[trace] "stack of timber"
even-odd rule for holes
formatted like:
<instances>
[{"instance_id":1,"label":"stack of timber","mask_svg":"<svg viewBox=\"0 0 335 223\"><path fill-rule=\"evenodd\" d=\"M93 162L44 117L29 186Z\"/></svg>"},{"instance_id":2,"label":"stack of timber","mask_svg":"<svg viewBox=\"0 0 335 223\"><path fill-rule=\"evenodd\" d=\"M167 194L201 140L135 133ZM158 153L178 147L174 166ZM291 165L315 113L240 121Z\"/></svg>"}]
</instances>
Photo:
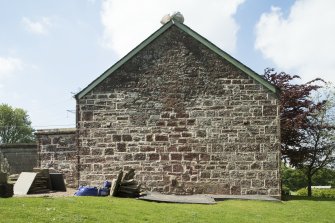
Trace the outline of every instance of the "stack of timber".
<instances>
[{"instance_id":1,"label":"stack of timber","mask_svg":"<svg viewBox=\"0 0 335 223\"><path fill-rule=\"evenodd\" d=\"M135 169L130 169L127 174L126 172L124 175L123 171L120 171L117 178L112 181L112 183L110 195L112 196L133 198L134 197L139 197L140 195L140 183L139 185L137 181L134 180L135 173Z\"/></svg>"},{"instance_id":2,"label":"stack of timber","mask_svg":"<svg viewBox=\"0 0 335 223\"><path fill-rule=\"evenodd\" d=\"M32 170L37 174L30 188L28 193L31 194L45 193L49 193L51 188L50 178L49 173L49 169L45 169L35 168Z\"/></svg>"},{"instance_id":3,"label":"stack of timber","mask_svg":"<svg viewBox=\"0 0 335 223\"><path fill-rule=\"evenodd\" d=\"M0 197L5 198L14 196L13 195L13 184L9 184L7 181L7 174L0 171Z\"/></svg>"}]
</instances>

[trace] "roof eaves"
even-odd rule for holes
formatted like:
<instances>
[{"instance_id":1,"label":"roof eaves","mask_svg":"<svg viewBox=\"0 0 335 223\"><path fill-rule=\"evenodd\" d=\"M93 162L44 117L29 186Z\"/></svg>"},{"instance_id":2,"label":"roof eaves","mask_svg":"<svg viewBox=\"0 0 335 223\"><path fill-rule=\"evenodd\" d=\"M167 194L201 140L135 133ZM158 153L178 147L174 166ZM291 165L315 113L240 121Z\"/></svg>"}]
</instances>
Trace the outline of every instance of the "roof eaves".
<instances>
[{"instance_id":1,"label":"roof eaves","mask_svg":"<svg viewBox=\"0 0 335 223\"><path fill-rule=\"evenodd\" d=\"M142 42L136 47L107 70L101 75L93 81L87 86L82 90L75 95L75 98L78 99L82 98L84 96L99 84L111 74L125 63L134 56L146 46L154 40L163 33L175 23L171 19L171 21L162 26L162 27L155 32Z\"/></svg>"},{"instance_id":2,"label":"roof eaves","mask_svg":"<svg viewBox=\"0 0 335 223\"><path fill-rule=\"evenodd\" d=\"M188 34L216 53L241 70L255 80L274 93L277 94L279 93L279 89L264 79L259 75L248 67L243 64L216 46L208 40L202 36L197 33L187 26L181 23L175 22L175 25L182 30Z\"/></svg>"}]
</instances>

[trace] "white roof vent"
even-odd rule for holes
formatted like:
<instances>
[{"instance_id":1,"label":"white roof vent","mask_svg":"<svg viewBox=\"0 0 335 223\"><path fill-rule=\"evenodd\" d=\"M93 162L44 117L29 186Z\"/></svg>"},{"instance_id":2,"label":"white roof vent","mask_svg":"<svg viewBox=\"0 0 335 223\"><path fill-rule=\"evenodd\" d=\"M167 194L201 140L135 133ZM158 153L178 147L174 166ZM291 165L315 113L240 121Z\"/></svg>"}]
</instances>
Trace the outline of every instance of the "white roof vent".
<instances>
[{"instance_id":1,"label":"white roof vent","mask_svg":"<svg viewBox=\"0 0 335 223\"><path fill-rule=\"evenodd\" d=\"M184 16L179 12L174 12L172 15L168 14L164 16L163 17L160 22L161 22L162 26L163 25L167 23L172 20L172 21L182 23L184 22Z\"/></svg>"}]
</instances>

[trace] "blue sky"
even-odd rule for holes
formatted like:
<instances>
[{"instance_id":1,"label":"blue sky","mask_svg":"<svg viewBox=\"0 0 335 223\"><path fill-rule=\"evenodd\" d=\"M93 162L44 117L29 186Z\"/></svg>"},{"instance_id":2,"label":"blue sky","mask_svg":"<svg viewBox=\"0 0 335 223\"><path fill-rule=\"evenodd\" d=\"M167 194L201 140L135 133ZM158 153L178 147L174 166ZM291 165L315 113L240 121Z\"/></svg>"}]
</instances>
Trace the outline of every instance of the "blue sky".
<instances>
[{"instance_id":1,"label":"blue sky","mask_svg":"<svg viewBox=\"0 0 335 223\"><path fill-rule=\"evenodd\" d=\"M262 74L265 67L273 67L280 71L285 71L300 75L305 82L315 77L322 77L328 81L335 81L335 75L331 74L335 68L334 45L335 33L335 0L211 0L207 1L177 0L164 1L160 0L47 0L0 0L0 102L28 110L34 129L49 128L74 127L75 115L67 110L75 110L75 101L72 96L87 85L148 36L161 26L159 22L164 15L176 11L181 11L185 18L184 23L257 72Z\"/></svg>"}]
</instances>

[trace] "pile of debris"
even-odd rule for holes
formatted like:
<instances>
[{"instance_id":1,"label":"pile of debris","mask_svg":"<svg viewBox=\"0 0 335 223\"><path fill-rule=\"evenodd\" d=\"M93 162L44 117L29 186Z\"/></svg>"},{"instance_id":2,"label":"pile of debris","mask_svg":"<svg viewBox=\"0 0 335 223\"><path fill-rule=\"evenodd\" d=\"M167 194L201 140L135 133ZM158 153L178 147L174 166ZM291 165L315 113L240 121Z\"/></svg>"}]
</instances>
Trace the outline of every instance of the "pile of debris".
<instances>
[{"instance_id":1,"label":"pile of debris","mask_svg":"<svg viewBox=\"0 0 335 223\"><path fill-rule=\"evenodd\" d=\"M136 181L134 179L135 174L135 170L131 168L128 172L124 174L123 171L120 171L116 179L113 179L112 183L108 181L105 181L104 184L103 188L92 187L88 186L80 186L76 193L73 195L78 196L107 196L126 197L131 198L140 196L140 184Z\"/></svg>"},{"instance_id":2,"label":"pile of debris","mask_svg":"<svg viewBox=\"0 0 335 223\"><path fill-rule=\"evenodd\" d=\"M17 179L14 186L14 194L16 195L37 194L44 193L48 193L52 191L66 191L66 187L64 182L63 175L59 173L50 173L49 169L34 168L32 172L22 172ZM12 177L11 181L15 181L15 177Z\"/></svg>"},{"instance_id":3,"label":"pile of debris","mask_svg":"<svg viewBox=\"0 0 335 223\"><path fill-rule=\"evenodd\" d=\"M111 187L110 195L112 196L133 198L134 197L139 197L140 195L140 183L139 185L137 181L134 180L135 173L135 169L130 169L127 174L126 172L124 175L123 171L120 171L118 175L117 179L113 179Z\"/></svg>"},{"instance_id":4,"label":"pile of debris","mask_svg":"<svg viewBox=\"0 0 335 223\"><path fill-rule=\"evenodd\" d=\"M7 174L0 171L0 197L3 198L12 197L13 195L13 184L8 183L7 180Z\"/></svg>"},{"instance_id":5,"label":"pile of debris","mask_svg":"<svg viewBox=\"0 0 335 223\"><path fill-rule=\"evenodd\" d=\"M34 167L33 172L36 173L36 176L30 188L28 193L32 194L45 193L49 193L51 188L51 182L50 178L49 169L43 169L35 168Z\"/></svg>"}]
</instances>

